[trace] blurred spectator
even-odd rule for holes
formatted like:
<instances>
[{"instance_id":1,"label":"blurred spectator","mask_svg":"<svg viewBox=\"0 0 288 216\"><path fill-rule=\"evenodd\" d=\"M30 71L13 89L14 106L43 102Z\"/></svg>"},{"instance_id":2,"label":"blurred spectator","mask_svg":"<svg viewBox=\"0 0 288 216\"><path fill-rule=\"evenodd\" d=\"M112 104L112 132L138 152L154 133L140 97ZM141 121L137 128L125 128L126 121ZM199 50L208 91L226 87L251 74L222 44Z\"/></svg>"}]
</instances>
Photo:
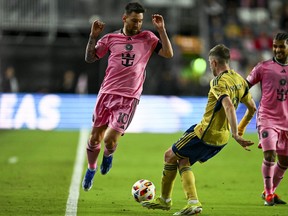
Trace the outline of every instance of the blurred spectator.
<instances>
[{"instance_id":1,"label":"blurred spectator","mask_svg":"<svg viewBox=\"0 0 288 216\"><path fill-rule=\"evenodd\" d=\"M206 0L205 8L205 12L210 16L216 16L221 15L224 9L222 5L216 0Z\"/></svg>"},{"instance_id":2,"label":"blurred spectator","mask_svg":"<svg viewBox=\"0 0 288 216\"><path fill-rule=\"evenodd\" d=\"M60 87L59 93L75 93L76 87L76 80L77 82L75 72L71 70L68 70L64 72L63 76L62 85Z\"/></svg>"},{"instance_id":3,"label":"blurred spectator","mask_svg":"<svg viewBox=\"0 0 288 216\"><path fill-rule=\"evenodd\" d=\"M262 51L269 50L272 48L273 42L273 38L265 31L261 31L258 36L258 37L255 38L254 43L255 47L258 51Z\"/></svg>"},{"instance_id":4,"label":"blurred spectator","mask_svg":"<svg viewBox=\"0 0 288 216\"><path fill-rule=\"evenodd\" d=\"M81 73L83 74L79 74L81 75L79 76L76 88L76 93L81 94L87 94L88 92L88 75L85 73Z\"/></svg>"},{"instance_id":5,"label":"blurred spectator","mask_svg":"<svg viewBox=\"0 0 288 216\"><path fill-rule=\"evenodd\" d=\"M286 3L282 8L281 16L280 19L279 24L279 28L284 31L288 31L288 3Z\"/></svg>"},{"instance_id":6,"label":"blurred spectator","mask_svg":"<svg viewBox=\"0 0 288 216\"><path fill-rule=\"evenodd\" d=\"M8 93L8 92L15 93L19 91L19 88L18 81L15 74L15 68L12 66L10 66L5 70L4 75L2 82L2 91Z\"/></svg>"}]
</instances>

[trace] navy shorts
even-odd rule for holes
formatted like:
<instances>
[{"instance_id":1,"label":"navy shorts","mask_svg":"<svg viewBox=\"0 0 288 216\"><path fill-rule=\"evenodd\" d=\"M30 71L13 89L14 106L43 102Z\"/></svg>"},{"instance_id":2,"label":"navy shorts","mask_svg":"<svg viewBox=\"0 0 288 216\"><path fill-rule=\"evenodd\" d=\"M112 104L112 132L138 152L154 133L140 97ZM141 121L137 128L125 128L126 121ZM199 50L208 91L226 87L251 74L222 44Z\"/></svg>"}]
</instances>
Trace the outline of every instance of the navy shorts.
<instances>
[{"instance_id":1,"label":"navy shorts","mask_svg":"<svg viewBox=\"0 0 288 216\"><path fill-rule=\"evenodd\" d=\"M172 149L175 154L180 158L189 158L190 165L192 165L196 162L198 161L200 162L204 162L215 156L216 154L222 150L222 148L227 144L225 144L221 146L216 146L207 144L201 140L197 137L194 131L194 127L197 125L194 125L189 128L177 142L172 145Z\"/></svg>"}]
</instances>

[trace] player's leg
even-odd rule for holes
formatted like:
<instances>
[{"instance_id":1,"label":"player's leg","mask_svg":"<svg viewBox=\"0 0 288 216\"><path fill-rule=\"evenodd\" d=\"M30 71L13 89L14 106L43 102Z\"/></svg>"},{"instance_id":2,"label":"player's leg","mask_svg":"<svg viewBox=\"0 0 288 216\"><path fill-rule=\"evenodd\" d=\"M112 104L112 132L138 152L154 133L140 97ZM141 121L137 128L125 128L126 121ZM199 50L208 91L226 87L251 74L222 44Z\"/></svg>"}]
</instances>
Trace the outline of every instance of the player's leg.
<instances>
[{"instance_id":1,"label":"player's leg","mask_svg":"<svg viewBox=\"0 0 288 216\"><path fill-rule=\"evenodd\" d=\"M113 129L108 127L105 134L104 139L105 146L104 149L103 157L101 165L101 174L105 175L106 174L107 174L112 167L113 155L113 154L116 150L118 144L118 140L122 133L119 132Z\"/></svg>"},{"instance_id":2,"label":"player's leg","mask_svg":"<svg viewBox=\"0 0 288 216\"><path fill-rule=\"evenodd\" d=\"M275 151L265 151L264 154L264 158L262 164L262 175L263 179L264 187L265 200L264 205L268 206L272 206L276 203L274 203L273 186L273 180L275 161Z\"/></svg>"},{"instance_id":3,"label":"player's leg","mask_svg":"<svg viewBox=\"0 0 288 216\"><path fill-rule=\"evenodd\" d=\"M278 161L276 166L275 167L273 179L273 191L275 191L277 187L283 178L286 171L288 167L288 132L280 130L279 133L279 138L277 144L277 149L276 149Z\"/></svg>"},{"instance_id":4,"label":"player's leg","mask_svg":"<svg viewBox=\"0 0 288 216\"><path fill-rule=\"evenodd\" d=\"M288 165L288 132L284 131L279 131L279 138L277 144L277 151L276 149L278 161L274 169L273 184L274 200L276 204L286 204L286 202L280 199L280 198L275 192L278 186L282 180L286 171L287 171Z\"/></svg>"},{"instance_id":5,"label":"player's leg","mask_svg":"<svg viewBox=\"0 0 288 216\"><path fill-rule=\"evenodd\" d=\"M274 130L270 128L266 128L260 127L258 132L261 144L262 145L263 155L264 158L262 164L262 175L264 186L264 190L265 198L264 205L268 206L272 206L276 203L274 202L273 187L273 182L274 170L276 158L276 145L278 141L278 133Z\"/></svg>"},{"instance_id":6,"label":"player's leg","mask_svg":"<svg viewBox=\"0 0 288 216\"><path fill-rule=\"evenodd\" d=\"M132 120L138 104L139 102L137 99L124 97L117 95L105 95L106 103L105 108L109 114L108 125L107 131L105 132L104 141L105 145L102 163L100 169L101 167L101 173L104 175L108 173L112 166L113 154L117 147L119 137L124 134L126 130L130 124Z\"/></svg>"},{"instance_id":7,"label":"player's leg","mask_svg":"<svg viewBox=\"0 0 288 216\"><path fill-rule=\"evenodd\" d=\"M87 144L86 150L87 154L88 166L86 173L82 182L82 187L85 191L89 191L92 188L94 176L97 170L97 161L98 157L101 147L101 140L103 139L105 130L106 130L107 126L103 125L105 126L97 127L93 127L91 133L90 137Z\"/></svg>"},{"instance_id":8,"label":"player's leg","mask_svg":"<svg viewBox=\"0 0 288 216\"><path fill-rule=\"evenodd\" d=\"M273 182L273 186L274 200L275 204L286 204L288 203L281 199L280 198L275 192L278 186L282 180L286 171L288 167L288 156L280 155L278 155L278 161L276 165L275 166L274 171Z\"/></svg>"},{"instance_id":9,"label":"player's leg","mask_svg":"<svg viewBox=\"0 0 288 216\"><path fill-rule=\"evenodd\" d=\"M175 154L181 158L179 161L179 170L181 177L183 188L186 194L187 200L187 205L182 209L173 215L192 215L197 214L202 212L202 205L198 198L196 187L194 174L193 173L191 167L194 163L198 161L200 162L204 162L212 158L222 150L225 145L219 146L208 145L203 142L198 138L194 132L194 128L192 126L183 137L172 147Z\"/></svg>"},{"instance_id":10,"label":"player's leg","mask_svg":"<svg viewBox=\"0 0 288 216\"><path fill-rule=\"evenodd\" d=\"M198 197L195 182L195 178L194 173L193 173L189 163L189 159L187 158L179 160L179 171L181 178L182 186L186 196L187 200L190 201L190 200L198 202Z\"/></svg>"},{"instance_id":11,"label":"player's leg","mask_svg":"<svg viewBox=\"0 0 288 216\"><path fill-rule=\"evenodd\" d=\"M187 205L182 209L174 214L175 215L190 215L197 214L202 212L202 205L198 199L198 198L195 181L195 177L190 166L190 164L188 158L184 158L186 159L181 159L179 162L179 170L181 178L182 186L186 196L187 200Z\"/></svg>"},{"instance_id":12,"label":"player's leg","mask_svg":"<svg viewBox=\"0 0 288 216\"><path fill-rule=\"evenodd\" d=\"M168 210L171 208L172 204L172 193L174 185L174 182L177 174L177 170L178 164L177 162L179 158L175 155L171 148L169 148L165 153L164 158L165 164L164 162L164 167L162 175L161 184L161 196L151 201L143 202L141 203L143 207L145 207L151 209L157 209Z\"/></svg>"}]
</instances>

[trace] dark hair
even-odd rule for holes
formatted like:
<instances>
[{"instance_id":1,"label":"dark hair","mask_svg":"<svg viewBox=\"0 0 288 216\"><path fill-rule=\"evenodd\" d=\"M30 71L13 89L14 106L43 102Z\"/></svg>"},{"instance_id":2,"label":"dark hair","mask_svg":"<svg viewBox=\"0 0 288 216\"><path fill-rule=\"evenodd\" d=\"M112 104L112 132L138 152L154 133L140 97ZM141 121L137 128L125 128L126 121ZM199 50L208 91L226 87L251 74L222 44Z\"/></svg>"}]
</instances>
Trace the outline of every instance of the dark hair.
<instances>
[{"instance_id":1,"label":"dark hair","mask_svg":"<svg viewBox=\"0 0 288 216\"><path fill-rule=\"evenodd\" d=\"M277 33L275 37L274 36L274 40L285 40L288 44L288 33L282 32L281 33Z\"/></svg>"},{"instance_id":2,"label":"dark hair","mask_svg":"<svg viewBox=\"0 0 288 216\"><path fill-rule=\"evenodd\" d=\"M229 62L230 58L230 52L229 48L228 48L224 45L222 44L220 44L215 46L210 50L209 55L210 56L212 56L216 58L219 63L220 64L224 64Z\"/></svg>"},{"instance_id":3,"label":"dark hair","mask_svg":"<svg viewBox=\"0 0 288 216\"><path fill-rule=\"evenodd\" d=\"M132 12L139 13L144 13L145 11L145 10L141 4L137 2L131 2L127 4L125 8L125 13L128 15L132 13Z\"/></svg>"}]
</instances>

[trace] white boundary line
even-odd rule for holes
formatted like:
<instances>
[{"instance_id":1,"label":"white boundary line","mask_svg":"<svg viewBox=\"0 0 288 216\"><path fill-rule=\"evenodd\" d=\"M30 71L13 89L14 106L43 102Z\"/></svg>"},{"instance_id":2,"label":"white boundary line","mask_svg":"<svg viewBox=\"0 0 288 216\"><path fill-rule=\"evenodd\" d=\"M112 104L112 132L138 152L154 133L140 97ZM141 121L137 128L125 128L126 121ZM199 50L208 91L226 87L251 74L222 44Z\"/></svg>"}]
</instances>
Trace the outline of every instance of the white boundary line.
<instances>
[{"instance_id":1,"label":"white boundary line","mask_svg":"<svg viewBox=\"0 0 288 216\"><path fill-rule=\"evenodd\" d=\"M80 135L79 137L75 163L70 186L68 199L67 199L65 216L77 216L77 209L79 194L80 187L82 175L83 168L83 164L85 159L85 146L87 142L89 134L89 130L83 129L80 130Z\"/></svg>"}]
</instances>

